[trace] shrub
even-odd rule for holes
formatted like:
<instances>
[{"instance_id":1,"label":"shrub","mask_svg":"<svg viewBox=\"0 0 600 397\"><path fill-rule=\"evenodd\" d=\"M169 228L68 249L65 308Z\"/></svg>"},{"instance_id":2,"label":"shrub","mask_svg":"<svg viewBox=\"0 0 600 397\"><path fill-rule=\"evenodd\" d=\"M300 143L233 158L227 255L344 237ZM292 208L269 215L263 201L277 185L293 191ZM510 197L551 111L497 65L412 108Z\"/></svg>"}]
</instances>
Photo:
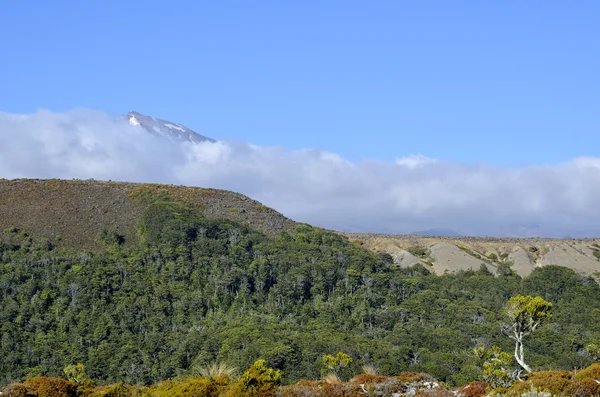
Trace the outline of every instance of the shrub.
<instances>
[{"instance_id":1,"label":"shrub","mask_svg":"<svg viewBox=\"0 0 600 397\"><path fill-rule=\"evenodd\" d=\"M79 363L78 364L70 365L66 366L63 370L64 373L68 379L70 381L80 385L85 383L87 379L86 380L85 368L83 364Z\"/></svg>"},{"instance_id":2,"label":"shrub","mask_svg":"<svg viewBox=\"0 0 600 397\"><path fill-rule=\"evenodd\" d=\"M341 368L344 368L351 364L353 360L350 356L342 352L338 352L335 356L331 355L327 355L323 356L322 361L324 368L322 369L322 373L327 373L332 372L339 376L339 372Z\"/></svg>"},{"instance_id":3,"label":"shrub","mask_svg":"<svg viewBox=\"0 0 600 397\"><path fill-rule=\"evenodd\" d=\"M86 397L138 397L147 396L147 393L144 393L144 387L124 385L123 383L118 383L111 385L94 387L94 388L85 390L85 391L82 395Z\"/></svg>"},{"instance_id":4,"label":"shrub","mask_svg":"<svg viewBox=\"0 0 600 397\"><path fill-rule=\"evenodd\" d=\"M589 367L574 374L568 371L541 371L530 374L526 381L522 382L517 382L508 390L506 395L510 397L520 397L524 395L531 396L541 396L541 393L550 393L547 395L558 396L563 395L567 396L588 397L596 396L600 395L600 384L595 380L600 378L600 363L595 363Z\"/></svg>"},{"instance_id":5,"label":"shrub","mask_svg":"<svg viewBox=\"0 0 600 397\"><path fill-rule=\"evenodd\" d=\"M16 397L77 397L77 385L74 383L61 378L49 377L37 377L35 378L26 380L25 382L13 386L13 392Z\"/></svg>"},{"instance_id":6,"label":"shrub","mask_svg":"<svg viewBox=\"0 0 600 397\"><path fill-rule=\"evenodd\" d=\"M577 372L574 377L577 380L591 379L600 380L600 363L595 363L582 370Z\"/></svg>"},{"instance_id":7,"label":"shrub","mask_svg":"<svg viewBox=\"0 0 600 397\"><path fill-rule=\"evenodd\" d=\"M407 248L407 251L413 255L422 258L429 256L430 251L426 248L421 246L412 246Z\"/></svg>"},{"instance_id":8,"label":"shrub","mask_svg":"<svg viewBox=\"0 0 600 397\"><path fill-rule=\"evenodd\" d=\"M125 236L120 234L114 229L103 229L98 235L99 240L107 245L112 246L119 246L125 244Z\"/></svg>"},{"instance_id":9,"label":"shrub","mask_svg":"<svg viewBox=\"0 0 600 397\"><path fill-rule=\"evenodd\" d=\"M570 396L583 397L588 397L596 396L600 395L600 384L598 384L596 380L588 378L578 381L574 381L568 388L565 394Z\"/></svg>"},{"instance_id":10,"label":"shrub","mask_svg":"<svg viewBox=\"0 0 600 397\"><path fill-rule=\"evenodd\" d=\"M486 395L488 390L489 386L486 382L474 381L464 386L459 389L459 394L465 397L481 397Z\"/></svg>"},{"instance_id":11,"label":"shrub","mask_svg":"<svg viewBox=\"0 0 600 397\"><path fill-rule=\"evenodd\" d=\"M395 378L389 378L376 376L377 379L358 378L361 376L372 376L363 374L351 381L343 384L342 382L330 383L314 381L301 381L295 385L280 387L277 392L277 397L363 397L367 396L380 397L396 395L406 391L404 384L399 380ZM378 382L362 382L370 379Z\"/></svg>"},{"instance_id":12,"label":"shrub","mask_svg":"<svg viewBox=\"0 0 600 397\"><path fill-rule=\"evenodd\" d=\"M548 392L543 392L539 391L533 386L531 386L530 390L527 391L521 394L521 397L552 397L552 394Z\"/></svg>"},{"instance_id":13,"label":"shrub","mask_svg":"<svg viewBox=\"0 0 600 397\"><path fill-rule=\"evenodd\" d=\"M510 354L505 352L498 346L495 345L486 350L481 346L476 347L476 354L481 358L485 360L483 364L483 375L482 380L492 387L509 387L512 383L511 375L507 368L512 362L513 358Z\"/></svg>"},{"instance_id":14,"label":"shrub","mask_svg":"<svg viewBox=\"0 0 600 397\"><path fill-rule=\"evenodd\" d=\"M538 392L548 392L554 395L559 395L565 392L572 384L570 371L541 371L530 374L526 381L513 383L513 386L508 389L507 396L519 397L523 394L529 392L534 388Z\"/></svg>"},{"instance_id":15,"label":"shrub","mask_svg":"<svg viewBox=\"0 0 600 397\"><path fill-rule=\"evenodd\" d=\"M363 374L358 375L350 381L353 383L364 384L373 384L385 382L387 379L387 377L379 375L363 373Z\"/></svg>"},{"instance_id":16,"label":"shrub","mask_svg":"<svg viewBox=\"0 0 600 397\"><path fill-rule=\"evenodd\" d=\"M319 382L303 380L294 385L285 386L278 389L277 393L277 397L304 397L308 396L315 397L326 397L325 391L323 387Z\"/></svg>"},{"instance_id":17,"label":"shrub","mask_svg":"<svg viewBox=\"0 0 600 397\"><path fill-rule=\"evenodd\" d=\"M228 383L228 378L216 378L212 379L200 378L188 378L174 381L165 381L150 389L149 394L154 397L186 397L190 396L199 397L218 397Z\"/></svg>"},{"instance_id":18,"label":"shrub","mask_svg":"<svg viewBox=\"0 0 600 397\"><path fill-rule=\"evenodd\" d=\"M281 371L269 368L265 365L265 360L259 360L252 364L249 368L242 376L240 380L232 387L227 394L228 397L267 397L274 396L277 388L281 381Z\"/></svg>"}]
</instances>

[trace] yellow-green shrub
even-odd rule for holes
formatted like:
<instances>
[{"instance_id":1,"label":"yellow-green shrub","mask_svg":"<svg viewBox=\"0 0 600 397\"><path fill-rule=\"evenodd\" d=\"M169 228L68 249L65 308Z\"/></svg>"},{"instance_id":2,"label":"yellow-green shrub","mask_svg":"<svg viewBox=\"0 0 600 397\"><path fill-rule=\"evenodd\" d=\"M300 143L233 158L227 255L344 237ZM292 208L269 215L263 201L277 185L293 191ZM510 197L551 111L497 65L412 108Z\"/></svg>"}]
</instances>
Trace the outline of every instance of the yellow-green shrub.
<instances>
[{"instance_id":1,"label":"yellow-green shrub","mask_svg":"<svg viewBox=\"0 0 600 397\"><path fill-rule=\"evenodd\" d=\"M571 373L568 371L541 371L532 373L524 382L516 382L507 390L507 396L517 396L519 397L524 393L531 391L532 384L538 392L549 392L553 395L557 395L562 393L570 387L572 383L571 378Z\"/></svg>"},{"instance_id":2,"label":"yellow-green shrub","mask_svg":"<svg viewBox=\"0 0 600 397\"><path fill-rule=\"evenodd\" d=\"M240 380L236 382L226 395L228 397L269 397L274 396L278 386L281 381L281 371L266 367L265 360L259 360L252 364L249 368L242 376Z\"/></svg>"},{"instance_id":3,"label":"yellow-green shrub","mask_svg":"<svg viewBox=\"0 0 600 397\"><path fill-rule=\"evenodd\" d=\"M589 379L593 379L600 380L600 363L595 363L582 370L577 372L575 375L575 379L578 380Z\"/></svg>"}]
</instances>

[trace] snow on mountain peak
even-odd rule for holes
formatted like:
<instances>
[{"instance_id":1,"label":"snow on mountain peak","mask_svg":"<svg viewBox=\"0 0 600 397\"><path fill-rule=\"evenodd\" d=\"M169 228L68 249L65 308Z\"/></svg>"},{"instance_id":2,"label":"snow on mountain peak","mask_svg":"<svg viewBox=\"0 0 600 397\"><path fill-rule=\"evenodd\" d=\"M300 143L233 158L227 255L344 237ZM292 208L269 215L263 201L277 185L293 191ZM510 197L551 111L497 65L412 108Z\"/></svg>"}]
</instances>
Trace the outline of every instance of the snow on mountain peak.
<instances>
[{"instance_id":1,"label":"snow on mountain peak","mask_svg":"<svg viewBox=\"0 0 600 397\"><path fill-rule=\"evenodd\" d=\"M129 123L133 126L140 126L140 124L139 122L134 115L130 115L129 119Z\"/></svg>"},{"instance_id":2,"label":"snow on mountain peak","mask_svg":"<svg viewBox=\"0 0 600 397\"><path fill-rule=\"evenodd\" d=\"M144 115L135 111L129 111L126 117L128 120L130 125L143 128L151 134L166 137L178 141L196 143L207 142L215 142L214 139L201 135L190 129L180 124Z\"/></svg>"}]
</instances>

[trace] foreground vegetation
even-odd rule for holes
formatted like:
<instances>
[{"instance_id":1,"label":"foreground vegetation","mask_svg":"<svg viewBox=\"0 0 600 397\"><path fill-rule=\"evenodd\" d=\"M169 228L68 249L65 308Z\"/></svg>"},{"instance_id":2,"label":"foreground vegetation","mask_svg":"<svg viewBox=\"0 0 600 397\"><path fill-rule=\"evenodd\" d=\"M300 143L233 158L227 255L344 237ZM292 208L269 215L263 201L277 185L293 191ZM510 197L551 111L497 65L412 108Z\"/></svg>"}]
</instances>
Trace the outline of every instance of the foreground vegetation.
<instances>
[{"instance_id":1,"label":"foreground vegetation","mask_svg":"<svg viewBox=\"0 0 600 397\"><path fill-rule=\"evenodd\" d=\"M377 397L393 396L470 397L495 396L518 397L550 397L567 396L590 397L600 395L600 364L595 364L579 372L559 371L545 371L532 373L525 379L517 381L507 387L494 387L485 382L472 382L460 387L450 388L427 374L414 372L407 372L391 377L381 376L369 369L346 382L342 382L338 378L329 376L322 380L312 381L303 380L294 385L280 386L281 372L265 366L265 361L260 360L255 363L239 378L232 377L229 371L218 371L202 377L182 377L148 386L125 385L121 383L102 386L93 386L91 381L45 377L29 379L5 389L3 395L18 397L191 397L300 397L308 396L323 397Z\"/></svg>"},{"instance_id":2,"label":"foreground vegetation","mask_svg":"<svg viewBox=\"0 0 600 397\"><path fill-rule=\"evenodd\" d=\"M524 342L528 364L533 370L585 368L596 359L588 347L600 341L600 288L595 281L558 266L541 267L522 280L505 262L494 275L486 269L435 276L424 265L402 270L393 266L390 255L371 253L341 236L306 225L270 237L233 221L206 219L198 208L180 203L166 195L150 196L139 226L140 244L127 244L124 236L107 228L95 237L105 248L99 251L78 251L55 248L52 241L32 239L26 231L13 228L4 232L0 246L0 384L6 385L41 377L61 377L66 366L82 362L87 376L99 384L170 385L161 381L178 377L214 386L216 395L232 387L230 380L197 378L199 369L219 360L237 368L248 368L260 358L282 374L277 383L290 386L302 379L319 380L331 370L322 357L342 352L352 360L335 370L337 377L347 382L365 366L375 367L383 377L407 372L426 373L452 387L484 379L486 364L495 356L475 351L512 351L515 343L509 338L510 320L503 309L514 295L538 295L552 304L552 320L541 325ZM510 373L520 365L510 360L503 370Z\"/></svg>"}]
</instances>

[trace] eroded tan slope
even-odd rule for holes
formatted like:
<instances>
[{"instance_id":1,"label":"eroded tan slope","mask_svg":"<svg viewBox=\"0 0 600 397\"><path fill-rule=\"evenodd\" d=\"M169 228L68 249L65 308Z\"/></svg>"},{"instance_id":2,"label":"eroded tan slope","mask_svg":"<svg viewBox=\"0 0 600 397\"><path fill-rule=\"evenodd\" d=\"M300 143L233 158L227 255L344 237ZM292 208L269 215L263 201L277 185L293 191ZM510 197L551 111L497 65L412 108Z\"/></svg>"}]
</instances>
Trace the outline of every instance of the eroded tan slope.
<instances>
[{"instance_id":1,"label":"eroded tan slope","mask_svg":"<svg viewBox=\"0 0 600 397\"><path fill-rule=\"evenodd\" d=\"M516 239L460 237L425 237L410 235L386 235L351 233L341 233L351 240L358 240L367 248L377 252L390 253L397 265L406 267L420 262L437 274L462 270L479 269L482 264L494 273L499 264L508 263L520 276L527 276L538 266L555 265L569 267L582 274L591 275L600 271L600 239L542 239L538 238ZM418 257L410 253L424 253Z\"/></svg>"}]
</instances>

